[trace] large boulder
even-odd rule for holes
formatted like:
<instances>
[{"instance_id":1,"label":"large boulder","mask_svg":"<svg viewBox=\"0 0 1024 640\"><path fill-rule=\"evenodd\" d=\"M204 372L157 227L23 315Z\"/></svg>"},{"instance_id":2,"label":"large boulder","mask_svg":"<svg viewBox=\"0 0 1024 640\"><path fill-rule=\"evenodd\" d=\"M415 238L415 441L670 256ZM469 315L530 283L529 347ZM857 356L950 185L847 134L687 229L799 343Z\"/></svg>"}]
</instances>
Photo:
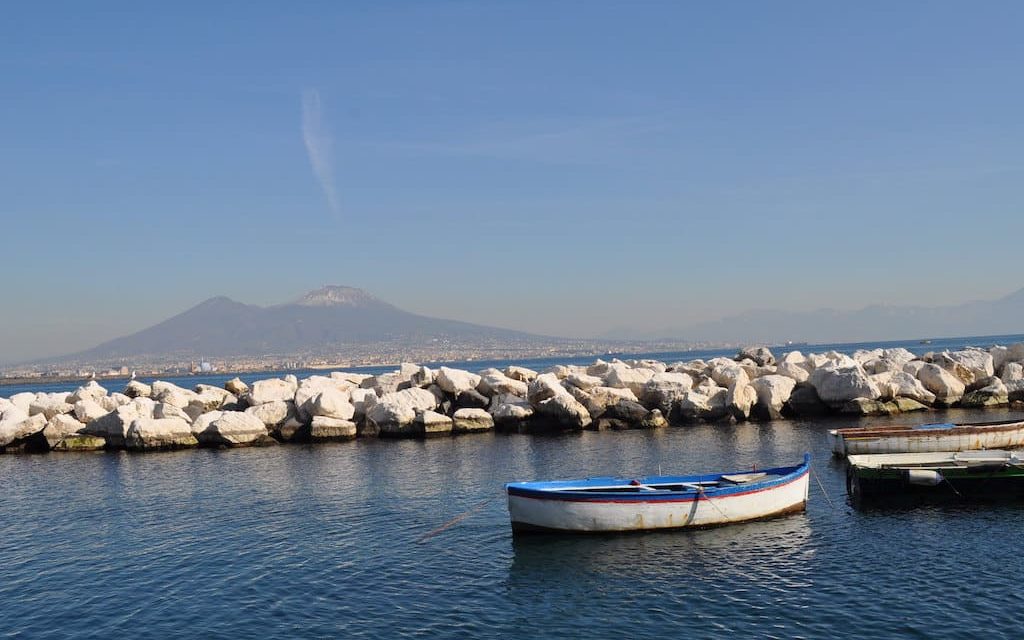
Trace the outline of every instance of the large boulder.
<instances>
[{"instance_id":1,"label":"large boulder","mask_svg":"<svg viewBox=\"0 0 1024 640\"><path fill-rule=\"evenodd\" d=\"M161 402L156 404L153 410L153 419L169 419L174 418L183 420L188 423L191 423L193 418L183 409L167 403Z\"/></svg>"},{"instance_id":2,"label":"large boulder","mask_svg":"<svg viewBox=\"0 0 1024 640\"><path fill-rule=\"evenodd\" d=\"M36 396L34 401L30 403L28 412L30 416L38 414L43 414L48 420L59 414L66 414L71 413L73 409L73 405L65 401L69 394L64 393L50 394L41 393Z\"/></svg>"},{"instance_id":3,"label":"large boulder","mask_svg":"<svg viewBox=\"0 0 1024 640\"><path fill-rule=\"evenodd\" d=\"M534 404L537 413L551 420L560 428L579 431L591 423L591 416L585 407L568 392L564 392Z\"/></svg>"},{"instance_id":4,"label":"large boulder","mask_svg":"<svg viewBox=\"0 0 1024 640\"><path fill-rule=\"evenodd\" d=\"M96 381L93 380L78 388L65 400L71 404L87 398L98 402L100 398L106 396L108 393L106 389L98 384Z\"/></svg>"},{"instance_id":5,"label":"large boulder","mask_svg":"<svg viewBox=\"0 0 1024 640\"><path fill-rule=\"evenodd\" d=\"M506 431L518 431L527 427L535 412L534 407L521 398L509 395L495 398L489 411L494 419L496 428Z\"/></svg>"},{"instance_id":6,"label":"large boulder","mask_svg":"<svg viewBox=\"0 0 1024 640\"><path fill-rule=\"evenodd\" d=\"M195 392L165 381L154 381L151 387L151 393L150 397L156 402L169 404L183 409L188 406L191 401L198 396Z\"/></svg>"},{"instance_id":7,"label":"large boulder","mask_svg":"<svg viewBox=\"0 0 1024 640\"><path fill-rule=\"evenodd\" d=\"M43 434L48 421L44 414L40 413L30 416L19 408L6 410L0 420L0 451L44 451L50 448Z\"/></svg>"},{"instance_id":8,"label":"large boulder","mask_svg":"<svg viewBox=\"0 0 1024 640\"><path fill-rule=\"evenodd\" d=\"M829 364L817 367L808 380L815 388L817 393L821 400L827 403L840 405L855 398L877 399L880 393L878 388L859 364Z\"/></svg>"},{"instance_id":9,"label":"large boulder","mask_svg":"<svg viewBox=\"0 0 1024 640\"><path fill-rule=\"evenodd\" d=\"M678 411L680 418L687 421L703 420L710 421L720 420L728 415L726 400L729 392L726 388L699 385L697 388L687 393L685 397L679 402Z\"/></svg>"},{"instance_id":10,"label":"large boulder","mask_svg":"<svg viewBox=\"0 0 1024 640\"><path fill-rule=\"evenodd\" d=\"M808 379L813 366L806 366L807 358L799 351L793 351L784 354L781 360L777 363L776 374L792 378L798 383L806 382Z\"/></svg>"},{"instance_id":11,"label":"large boulder","mask_svg":"<svg viewBox=\"0 0 1024 640\"><path fill-rule=\"evenodd\" d=\"M597 387L593 389L582 399L574 393L574 395L587 409L591 417L597 417L604 413L607 408L621 401L639 402L638 398L630 389L626 388Z\"/></svg>"},{"instance_id":12,"label":"large boulder","mask_svg":"<svg viewBox=\"0 0 1024 640\"><path fill-rule=\"evenodd\" d=\"M950 405L960 400L963 396L966 386L962 380L954 374L934 363L924 363L917 372L917 377L925 388L935 395L935 402L944 405Z\"/></svg>"},{"instance_id":13,"label":"large boulder","mask_svg":"<svg viewBox=\"0 0 1024 640\"><path fill-rule=\"evenodd\" d=\"M245 446L264 443L269 437L268 431L265 425L253 415L241 412L227 411L214 421L202 432L197 435L198 441L202 444L210 446L225 446L232 447Z\"/></svg>"},{"instance_id":14,"label":"large boulder","mask_svg":"<svg viewBox=\"0 0 1024 640\"><path fill-rule=\"evenodd\" d=\"M538 375L537 372L527 368L519 366L508 366L505 371L505 375L511 379L523 382L528 383L535 379Z\"/></svg>"},{"instance_id":15,"label":"large boulder","mask_svg":"<svg viewBox=\"0 0 1024 640\"><path fill-rule=\"evenodd\" d=\"M981 383L995 374L994 361L992 355L985 351L978 349L967 349L959 351L945 352L934 356L935 363L955 374L969 387L977 382Z\"/></svg>"},{"instance_id":16,"label":"large boulder","mask_svg":"<svg viewBox=\"0 0 1024 640\"><path fill-rule=\"evenodd\" d=\"M1017 362L1006 362L1002 368L999 377L1004 383L1024 379L1024 365Z\"/></svg>"},{"instance_id":17,"label":"large boulder","mask_svg":"<svg viewBox=\"0 0 1024 640\"><path fill-rule=\"evenodd\" d=\"M624 363L612 363L609 367L608 372L603 376L604 380L604 386L615 388L628 388L638 397L642 397L644 387L649 380L653 377L656 371L646 368L632 368Z\"/></svg>"},{"instance_id":18,"label":"large boulder","mask_svg":"<svg viewBox=\"0 0 1024 640\"><path fill-rule=\"evenodd\" d=\"M595 388L603 385L602 377L590 375L584 372L576 372L566 377L565 382L569 385L584 391L588 392Z\"/></svg>"},{"instance_id":19,"label":"large boulder","mask_svg":"<svg viewBox=\"0 0 1024 640\"><path fill-rule=\"evenodd\" d=\"M125 445L127 449L137 451L177 449L196 446L198 442L192 431L190 424L181 418L172 417L170 418L138 418L132 422L126 434Z\"/></svg>"},{"instance_id":20,"label":"large boulder","mask_svg":"<svg viewBox=\"0 0 1024 640\"><path fill-rule=\"evenodd\" d=\"M224 384L225 390L234 395L240 397L249 392L249 386L239 378L235 377Z\"/></svg>"},{"instance_id":21,"label":"large boulder","mask_svg":"<svg viewBox=\"0 0 1024 640\"><path fill-rule=\"evenodd\" d=\"M453 428L453 419L441 413L429 410L417 414L414 420L414 429L417 435L425 438L451 435Z\"/></svg>"},{"instance_id":22,"label":"large boulder","mask_svg":"<svg viewBox=\"0 0 1024 640\"><path fill-rule=\"evenodd\" d=\"M86 425L70 415L62 414L58 414L48 421L42 432L51 449L55 447L59 442L69 436L76 435L80 433L84 430Z\"/></svg>"},{"instance_id":23,"label":"large boulder","mask_svg":"<svg viewBox=\"0 0 1024 640\"><path fill-rule=\"evenodd\" d=\"M89 435L103 437L106 441L108 448L124 448L128 430L134 420L141 418L153 418L156 404L151 398L139 397L109 413L88 423L84 432Z\"/></svg>"},{"instance_id":24,"label":"large boulder","mask_svg":"<svg viewBox=\"0 0 1024 640\"><path fill-rule=\"evenodd\" d=\"M131 380L126 386L123 393L130 398L141 397L150 397L152 394L152 387L137 380Z\"/></svg>"},{"instance_id":25,"label":"large boulder","mask_svg":"<svg viewBox=\"0 0 1024 640\"><path fill-rule=\"evenodd\" d=\"M338 381L331 377L315 375L300 381L293 398L297 410L301 418L306 421L310 421L313 400L322 392L328 389L340 391ZM360 393L368 393L377 396L374 389L364 389ZM348 394L352 391L346 391L342 393Z\"/></svg>"},{"instance_id":26,"label":"large boulder","mask_svg":"<svg viewBox=\"0 0 1024 640\"><path fill-rule=\"evenodd\" d=\"M76 402L73 406L73 412L76 419L81 422L87 424L106 415L110 411L91 398L87 398Z\"/></svg>"},{"instance_id":27,"label":"large boulder","mask_svg":"<svg viewBox=\"0 0 1024 640\"><path fill-rule=\"evenodd\" d=\"M879 398L883 400L893 400L899 397L909 398L928 405L935 401L935 394L928 390L917 378L906 372L899 370L897 371L889 371L872 375L871 378L879 390Z\"/></svg>"},{"instance_id":28,"label":"large boulder","mask_svg":"<svg viewBox=\"0 0 1024 640\"><path fill-rule=\"evenodd\" d=\"M984 380L984 386L981 387L964 395L959 404L964 407L988 407L1003 406L1009 404L1009 392L1007 387L998 377L990 377Z\"/></svg>"},{"instance_id":29,"label":"large boulder","mask_svg":"<svg viewBox=\"0 0 1024 640\"><path fill-rule=\"evenodd\" d=\"M456 396L464 391L475 390L480 383L481 377L473 373L467 371L445 367L441 367L438 372L435 378L436 384L443 390L451 395Z\"/></svg>"},{"instance_id":30,"label":"large boulder","mask_svg":"<svg viewBox=\"0 0 1024 640\"><path fill-rule=\"evenodd\" d=\"M751 411L758 399L757 390L748 383L736 383L729 387L726 397L726 410L736 421L745 421L750 417Z\"/></svg>"},{"instance_id":31,"label":"large boulder","mask_svg":"<svg viewBox=\"0 0 1024 640\"><path fill-rule=\"evenodd\" d=\"M720 387L727 388L735 384L745 384L750 382L750 378L746 370L741 366L731 362L725 364L720 364L712 367L709 373L710 378Z\"/></svg>"},{"instance_id":32,"label":"large boulder","mask_svg":"<svg viewBox=\"0 0 1024 640\"><path fill-rule=\"evenodd\" d=\"M489 398L501 394L513 394L522 397L526 396L528 389L528 383L508 377L498 369L488 369L481 373L481 379L475 390Z\"/></svg>"},{"instance_id":33,"label":"large boulder","mask_svg":"<svg viewBox=\"0 0 1024 640\"><path fill-rule=\"evenodd\" d=\"M642 399L646 406L659 409L663 415L669 415L673 408L693 388L693 378L685 373L664 372L655 374L644 384Z\"/></svg>"},{"instance_id":34,"label":"large boulder","mask_svg":"<svg viewBox=\"0 0 1024 640\"><path fill-rule=\"evenodd\" d=\"M380 398L378 402L367 411L366 421L376 428L380 436L410 437L416 435L412 424L418 412L435 409L438 403L435 395L428 390L417 388L411 388L386 394Z\"/></svg>"},{"instance_id":35,"label":"large boulder","mask_svg":"<svg viewBox=\"0 0 1024 640\"><path fill-rule=\"evenodd\" d=\"M775 364L775 358L772 353L767 347L761 346L757 347L747 347L740 350L734 360L740 361L747 359L752 360L757 366L766 366Z\"/></svg>"},{"instance_id":36,"label":"large boulder","mask_svg":"<svg viewBox=\"0 0 1024 640\"><path fill-rule=\"evenodd\" d=\"M355 439L357 435L357 425L350 420L319 415L315 415L312 419L310 427L310 441L315 442L338 441Z\"/></svg>"},{"instance_id":37,"label":"large boulder","mask_svg":"<svg viewBox=\"0 0 1024 640\"><path fill-rule=\"evenodd\" d=\"M252 406L274 401L294 400L298 384L294 385L288 380L272 378L261 380L254 382L250 390L246 395L247 402Z\"/></svg>"},{"instance_id":38,"label":"large boulder","mask_svg":"<svg viewBox=\"0 0 1024 640\"><path fill-rule=\"evenodd\" d=\"M329 388L324 390L314 397L309 408L310 415L327 417L345 420L350 420L354 417L355 411L354 405L350 402L348 394L333 388Z\"/></svg>"},{"instance_id":39,"label":"large boulder","mask_svg":"<svg viewBox=\"0 0 1024 640\"><path fill-rule=\"evenodd\" d=\"M554 373L543 373L528 384L527 400L535 406L542 402L555 396L566 393L566 389L562 386L561 382Z\"/></svg>"},{"instance_id":40,"label":"large boulder","mask_svg":"<svg viewBox=\"0 0 1024 640\"><path fill-rule=\"evenodd\" d=\"M453 415L453 422L452 431L455 433L462 433L482 431L493 429L495 425L493 418L488 412L482 409L470 408L464 408L456 411Z\"/></svg>"},{"instance_id":41,"label":"large boulder","mask_svg":"<svg viewBox=\"0 0 1024 640\"><path fill-rule=\"evenodd\" d=\"M354 415L353 419L358 421L365 417L366 413L372 406L378 402L378 397L373 389L354 389L350 391L350 401L354 408Z\"/></svg>"},{"instance_id":42,"label":"large boulder","mask_svg":"<svg viewBox=\"0 0 1024 640\"><path fill-rule=\"evenodd\" d=\"M787 405L789 410L797 416L802 418L822 416L828 413L829 408L819 397L814 387L807 383L801 383L794 388L791 394Z\"/></svg>"},{"instance_id":43,"label":"large boulder","mask_svg":"<svg viewBox=\"0 0 1024 640\"><path fill-rule=\"evenodd\" d=\"M296 416L295 406L293 402L278 400L252 406L246 409L245 413L251 415L260 421L268 430L273 430L284 424L288 420Z\"/></svg>"},{"instance_id":44,"label":"large boulder","mask_svg":"<svg viewBox=\"0 0 1024 640\"><path fill-rule=\"evenodd\" d=\"M783 410L790 398L797 383L793 378L776 374L759 377L749 384L755 391L758 398L752 413L759 419L774 420L783 418Z\"/></svg>"}]
</instances>

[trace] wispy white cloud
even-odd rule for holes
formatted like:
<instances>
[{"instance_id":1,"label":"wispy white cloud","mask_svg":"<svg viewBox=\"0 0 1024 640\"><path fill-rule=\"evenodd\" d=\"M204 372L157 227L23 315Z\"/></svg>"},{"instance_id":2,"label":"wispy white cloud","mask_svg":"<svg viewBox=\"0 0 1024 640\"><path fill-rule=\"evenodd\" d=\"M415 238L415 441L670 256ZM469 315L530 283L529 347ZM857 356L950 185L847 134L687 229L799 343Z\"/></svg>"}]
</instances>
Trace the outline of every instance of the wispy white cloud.
<instances>
[{"instance_id":1,"label":"wispy white cloud","mask_svg":"<svg viewBox=\"0 0 1024 640\"><path fill-rule=\"evenodd\" d=\"M302 128L303 138L314 175L320 184L331 211L336 215L340 215L340 209L334 177L333 166L333 141L322 119L320 94L317 89L303 91L302 102Z\"/></svg>"}]
</instances>

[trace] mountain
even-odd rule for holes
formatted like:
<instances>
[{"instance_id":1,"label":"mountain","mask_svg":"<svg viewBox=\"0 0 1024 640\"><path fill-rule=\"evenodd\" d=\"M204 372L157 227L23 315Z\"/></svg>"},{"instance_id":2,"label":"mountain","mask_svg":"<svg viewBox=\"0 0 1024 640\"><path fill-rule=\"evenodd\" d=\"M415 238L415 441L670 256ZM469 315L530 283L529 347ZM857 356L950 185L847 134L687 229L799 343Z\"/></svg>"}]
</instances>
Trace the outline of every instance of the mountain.
<instances>
[{"instance_id":1,"label":"mountain","mask_svg":"<svg viewBox=\"0 0 1024 640\"><path fill-rule=\"evenodd\" d=\"M418 315L404 311L357 288L338 286L326 286L285 304L265 307L240 303L222 296L209 299L176 316L134 334L109 341L86 351L60 359L64 360L91 361L138 356L231 357L322 352L336 346L385 342L427 343L432 341L467 342L538 342L552 339L514 331Z\"/></svg>"},{"instance_id":2,"label":"mountain","mask_svg":"<svg viewBox=\"0 0 1024 640\"><path fill-rule=\"evenodd\" d=\"M1002 298L986 301L974 301L956 305L930 307L875 305L852 311L829 309L801 312L778 310L755 310L709 322L697 324L672 332L677 336L693 341L749 342L780 343L791 341L816 343L874 341L956 336L1007 335L1024 333L1024 288Z\"/></svg>"}]
</instances>

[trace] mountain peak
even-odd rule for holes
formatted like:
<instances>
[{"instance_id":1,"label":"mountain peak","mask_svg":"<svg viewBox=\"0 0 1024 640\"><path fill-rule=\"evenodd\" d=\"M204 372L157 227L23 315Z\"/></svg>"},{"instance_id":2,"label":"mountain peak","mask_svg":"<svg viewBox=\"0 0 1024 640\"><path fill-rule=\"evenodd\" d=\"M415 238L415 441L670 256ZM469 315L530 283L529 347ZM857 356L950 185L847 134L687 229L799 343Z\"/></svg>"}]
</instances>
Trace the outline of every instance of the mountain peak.
<instances>
[{"instance_id":1,"label":"mountain peak","mask_svg":"<svg viewBox=\"0 0 1024 640\"><path fill-rule=\"evenodd\" d=\"M321 288L307 293L294 303L301 306L316 307L339 306L360 307L379 302L375 297L361 289L346 286L334 285L326 285Z\"/></svg>"}]
</instances>

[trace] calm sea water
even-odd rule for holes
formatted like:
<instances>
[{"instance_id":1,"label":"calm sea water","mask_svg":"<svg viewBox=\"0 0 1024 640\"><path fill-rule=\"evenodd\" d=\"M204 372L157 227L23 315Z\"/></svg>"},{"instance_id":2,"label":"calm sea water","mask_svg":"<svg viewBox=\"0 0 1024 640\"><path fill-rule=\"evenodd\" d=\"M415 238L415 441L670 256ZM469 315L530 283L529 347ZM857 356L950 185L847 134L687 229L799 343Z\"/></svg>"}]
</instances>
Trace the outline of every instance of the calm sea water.
<instances>
[{"instance_id":1,"label":"calm sea water","mask_svg":"<svg viewBox=\"0 0 1024 640\"><path fill-rule=\"evenodd\" d=\"M1020 549L1024 547L1024 505L856 510L845 501L842 467L828 457L825 431L840 421L788 421L758 425L677 427L654 432L591 433L554 437L484 434L426 441L359 441L330 445L132 455L128 453L0 456L0 636L17 638L460 637L712 638L716 637L1019 638L1022 602L1019 590ZM575 537L513 538L500 489L504 481L609 474L704 471L796 462L804 451L813 452L815 469L832 504L813 481L807 513L707 531ZM960 412L927 419L1001 418L1010 412ZM450 528L424 539L425 535L474 507L478 509Z\"/></svg>"},{"instance_id":2,"label":"calm sea water","mask_svg":"<svg viewBox=\"0 0 1024 640\"><path fill-rule=\"evenodd\" d=\"M1023 607L1017 580L1024 539L1024 505L968 506L856 510L845 499L843 468L829 457L826 430L857 421L831 420L675 427L655 432L586 433L554 437L484 434L425 441L359 441L329 445L151 454L105 453L0 457L0 638L456 637L714 638L719 637L1020 638ZM807 513L706 531L597 536L512 538L501 488L506 481L602 475L713 471L793 463L810 450L825 494L813 479ZM1007 410L902 416L878 421L997 419L1016 415ZM469 511L468 516L433 536L431 532Z\"/></svg>"}]
</instances>

